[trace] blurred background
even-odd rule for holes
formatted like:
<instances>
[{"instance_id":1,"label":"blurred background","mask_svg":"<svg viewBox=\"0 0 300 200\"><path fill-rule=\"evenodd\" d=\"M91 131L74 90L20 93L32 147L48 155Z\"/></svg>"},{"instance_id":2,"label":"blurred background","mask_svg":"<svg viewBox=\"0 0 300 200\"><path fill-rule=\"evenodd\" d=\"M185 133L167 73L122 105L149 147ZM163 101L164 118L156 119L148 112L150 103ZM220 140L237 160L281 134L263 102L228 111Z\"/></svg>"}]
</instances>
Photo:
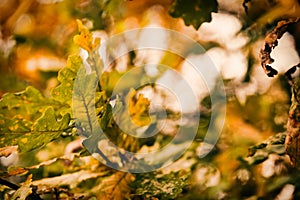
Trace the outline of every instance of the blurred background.
<instances>
[{"instance_id":1,"label":"blurred background","mask_svg":"<svg viewBox=\"0 0 300 200\"><path fill-rule=\"evenodd\" d=\"M80 19L92 32L103 40L115 34L135 28L154 27L161 27L177 31L190 37L203 46L220 73L224 82L227 96L226 117L222 133L216 148L204 159L190 165L192 172L189 184L177 198L184 199L295 199L300 197L300 178L297 170L291 167L289 157L284 153L281 134L285 132L291 96L291 88L283 74L290 68L299 63L300 41L300 23L289 26L288 30L279 41L278 45L271 54L275 61L272 65L280 74L274 78L267 77L262 69L259 56L260 50L264 45L266 34L276 25L277 21L285 17L296 17L291 8L299 9L299 1L269 0L258 1L254 0L248 3L248 15L241 0L218 0L217 12L211 12L211 21L207 20L198 27L193 21L183 20L186 14L177 17L176 11L172 11L175 3L184 2L169 0L112 0L0 0L0 96L8 92L18 92L31 85L39 89L46 97L50 96L50 92L58 83L57 76L59 70L65 66L69 55L80 52L79 48L73 42L73 37L78 33L76 19ZM56 145L51 143L39 152L34 153L35 158L28 159L29 155L24 156L29 161L0 158L4 168L21 162L29 164L30 160L46 160L60 155L65 150L58 152L52 152ZM133 65L159 63L164 55L160 52L137 52ZM199 77L193 77L193 72L189 71L186 63L177 64L176 59L167 61L172 65L189 80L197 94L202 92L198 85ZM262 143L270 145L254 156L248 149L252 146ZM205 8L202 12L191 11L192 18L199 19L206 18L208 12ZM59 170L55 167L44 169L42 177L48 177L52 174L59 174ZM194 4L193 1L185 1L182 10ZM117 69L127 68L124 62L119 62ZM141 35L135 39L143 41L143 37L150 37ZM71 141L62 141L64 148ZM196 56L189 58L195 60L202 59ZM208 8L213 4L206 2ZM272 136L276 138L267 139Z\"/></svg>"}]
</instances>

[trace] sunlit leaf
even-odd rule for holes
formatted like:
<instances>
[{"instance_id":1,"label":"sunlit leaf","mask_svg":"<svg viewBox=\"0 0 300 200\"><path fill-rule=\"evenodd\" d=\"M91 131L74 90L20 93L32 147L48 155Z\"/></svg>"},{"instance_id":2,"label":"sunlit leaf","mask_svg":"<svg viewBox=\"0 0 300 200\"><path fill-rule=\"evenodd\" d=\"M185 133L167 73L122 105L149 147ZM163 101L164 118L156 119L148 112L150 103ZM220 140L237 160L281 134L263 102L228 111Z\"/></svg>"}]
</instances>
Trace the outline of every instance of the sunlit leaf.
<instances>
[{"instance_id":1,"label":"sunlit leaf","mask_svg":"<svg viewBox=\"0 0 300 200\"><path fill-rule=\"evenodd\" d=\"M130 185L134 179L134 177L132 174L118 171L120 172L116 172L112 175L104 178L101 183L101 189L100 194L98 198L100 200L119 200L128 199L130 195Z\"/></svg>"},{"instance_id":2,"label":"sunlit leaf","mask_svg":"<svg viewBox=\"0 0 300 200\"><path fill-rule=\"evenodd\" d=\"M60 70L58 76L58 81L61 83L57 87L52 90L52 95L54 99L60 102L65 103L71 106L72 98L72 93L76 76L79 69L82 65L82 61L80 57L81 56L74 55L73 56L69 56L67 63L67 64L64 68Z\"/></svg>"},{"instance_id":3,"label":"sunlit leaf","mask_svg":"<svg viewBox=\"0 0 300 200\"><path fill-rule=\"evenodd\" d=\"M43 114L35 123L33 126L33 131L46 132L51 132L60 131L64 130L68 128L68 124L70 120L70 116L69 114L65 114L61 119L57 119L53 107L48 107Z\"/></svg>"},{"instance_id":4,"label":"sunlit leaf","mask_svg":"<svg viewBox=\"0 0 300 200\"><path fill-rule=\"evenodd\" d=\"M95 130L94 129L98 126L97 115L95 108L95 100L96 86L98 82L98 79L96 73L94 72L90 74L86 74L85 69L81 68L78 74L77 79L74 86L73 111L75 117L78 125L88 134L92 134Z\"/></svg>"},{"instance_id":5,"label":"sunlit leaf","mask_svg":"<svg viewBox=\"0 0 300 200\"><path fill-rule=\"evenodd\" d=\"M22 116L18 118L23 118L29 120L34 120L38 118L45 109L49 106L61 107L60 103L50 99L46 99L41 93L41 92L31 86L28 86L24 91L17 93L10 93L4 94L1 100L0 101L0 114L8 118L12 118L16 116Z\"/></svg>"},{"instance_id":6,"label":"sunlit leaf","mask_svg":"<svg viewBox=\"0 0 300 200\"><path fill-rule=\"evenodd\" d=\"M32 132L24 135L18 144L21 151L29 151L32 149L37 148L43 146L47 144L53 140L61 136L61 135L68 127L69 122L70 120L70 116L69 114L65 114L61 119L57 119L57 117L53 108L49 107L43 114L35 123L33 126Z\"/></svg>"},{"instance_id":7,"label":"sunlit leaf","mask_svg":"<svg viewBox=\"0 0 300 200\"><path fill-rule=\"evenodd\" d=\"M45 98L38 90L30 86L25 89L25 91L13 94L9 93L4 95L0 102L0 130L1 132L0 147L18 145L20 151L22 152L29 151L47 144L49 142L59 137L68 127L70 119L70 115L68 114L63 115L61 119L56 119L59 115L60 109L64 109L64 104L54 100Z\"/></svg>"},{"instance_id":8,"label":"sunlit leaf","mask_svg":"<svg viewBox=\"0 0 300 200\"><path fill-rule=\"evenodd\" d=\"M89 31L87 27L83 25L82 21L78 20L77 21L79 32L79 34L75 36L74 37L74 43L78 45L82 48L88 51L88 52L92 51L93 47L93 39L92 35ZM98 42L100 42L99 40Z\"/></svg>"},{"instance_id":9,"label":"sunlit leaf","mask_svg":"<svg viewBox=\"0 0 300 200\"><path fill-rule=\"evenodd\" d=\"M32 126L32 122L23 118L22 117L21 115L17 115L14 117L10 119L11 118L7 118L0 114L0 132L4 133L7 132L28 132L30 131Z\"/></svg>"},{"instance_id":10,"label":"sunlit leaf","mask_svg":"<svg viewBox=\"0 0 300 200\"><path fill-rule=\"evenodd\" d=\"M53 140L59 137L65 131L70 127L68 127L70 120L70 114L66 114L60 119L56 119L58 118L56 115L53 107L48 107L33 125L30 130L24 130L19 128L17 124L12 128L8 131L4 132L0 132L2 136L0 142L0 146L5 146L18 145L20 151L23 152L29 151L47 144ZM21 123L22 126L22 120Z\"/></svg>"}]
</instances>

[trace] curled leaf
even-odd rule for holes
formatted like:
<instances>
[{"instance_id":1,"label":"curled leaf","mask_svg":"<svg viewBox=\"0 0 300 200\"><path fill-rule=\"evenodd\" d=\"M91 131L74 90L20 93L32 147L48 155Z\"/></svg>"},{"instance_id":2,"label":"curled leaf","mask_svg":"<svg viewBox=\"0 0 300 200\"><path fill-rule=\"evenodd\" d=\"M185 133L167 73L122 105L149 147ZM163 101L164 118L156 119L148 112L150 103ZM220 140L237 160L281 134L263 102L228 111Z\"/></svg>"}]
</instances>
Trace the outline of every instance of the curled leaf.
<instances>
[{"instance_id":1,"label":"curled leaf","mask_svg":"<svg viewBox=\"0 0 300 200\"><path fill-rule=\"evenodd\" d=\"M87 51L90 52L94 49L98 47L100 43L100 38L96 38L94 41L92 34L86 26L84 26L81 20L77 20L78 27L79 33L78 35L74 36L74 38L73 39L75 44L76 44Z\"/></svg>"},{"instance_id":2,"label":"curled leaf","mask_svg":"<svg viewBox=\"0 0 300 200\"><path fill-rule=\"evenodd\" d=\"M292 19L288 19L282 20L278 22L276 27L265 37L265 42L264 46L260 51L261 65L263 68L268 77L273 77L278 74L278 71L273 68L273 67L269 65L271 64L275 61L274 60L271 56L272 49L273 49L278 45L278 41L283 35L287 30L288 26L299 21L299 18L295 19L291 18Z\"/></svg>"}]
</instances>

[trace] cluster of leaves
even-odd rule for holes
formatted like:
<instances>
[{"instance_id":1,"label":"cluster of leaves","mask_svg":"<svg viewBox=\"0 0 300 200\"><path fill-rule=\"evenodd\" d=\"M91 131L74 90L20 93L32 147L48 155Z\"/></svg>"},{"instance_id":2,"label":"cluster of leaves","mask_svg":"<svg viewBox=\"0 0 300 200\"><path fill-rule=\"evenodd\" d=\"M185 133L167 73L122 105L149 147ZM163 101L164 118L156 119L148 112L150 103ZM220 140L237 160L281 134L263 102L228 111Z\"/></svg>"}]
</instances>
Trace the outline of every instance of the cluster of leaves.
<instances>
[{"instance_id":1,"label":"cluster of leaves","mask_svg":"<svg viewBox=\"0 0 300 200\"><path fill-rule=\"evenodd\" d=\"M74 81L77 75L78 71L82 65L82 60L79 56L75 55L69 57L67 65L58 73L58 79L60 83L52 92L52 96L49 98L44 97L38 90L30 86L26 88L23 92L12 94L9 93L4 95L0 102L1 112L1 124L0 128L1 134L1 156L8 156L17 149L21 153L29 152L37 148L40 148L61 137L72 136L76 133L75 123L72 112L72 100ZM82 170L69 175L54 178L48 181L45 179L36 182L36 184L49 185L73 185L84 180L100 176L101 174L97 174ZM4 172L5 176L13 176L26 173L33 169L38 169L45 165L50 165L58 160L51 161L27 168ZM89 40L93 37L89 32L85 32L86 28L83 28L81 22L78 22L80 31L80 35L75 38L75 42L81 41L89 47L93 41ZM23 187L35 186L35 182L27 181L28 183L19 188L15 194L18 194L18 190L23 190ZM26 195L20 199L25 199L27 195L32 194L32 189L22 195ZM77 40L77 38L83 35L88 39ZM87 82L82 86L89 86ZM80 177L76 182L75 177ZM48 190L40 189L44 192ZM73 163L73 160L68 161ZM28 180L31 180L31 176Z\"/></svg>"},{"instance_id":2,"label":"cluster of leaves","mask_svg":"<svg viewBox=\"0 0 300 200\"><path fill-rule=\"evenodd\" d=\"M71 110L73 80L75 79L78 70L82 63L80 56L70 56L67 66L60 71L58 78L61 84L53 90L52 97L48 98L44 97L39 91L31 86L27 87L25 91L13 94L9 93L4 95L0 102L1 112L0 128L1 136L1 148L0 155L6 157L16 152L17 149L19 153L26 153L42 147L57 139L68 136L73 136L76 132ZM34 184L31 180L31 175L29 175L26 182L15 192L13 198L26 199L27 196L34 194L31 188L32 188ZM27 169L19 169L2 173L5 177L9 177L19 175L24 175L27 173ZM45 164L41 164L38 168Z\"/></svg>"},{"instance_id":3,"label":"cluster of leaves","mask_svg":"<svg viewBox=\"0 0 300 200\"><path fill-rule=\"evenodd\" d=\"M69 126L71 113L67 112L69 105L58 101L54 98L49 99L44 97L39 91L34 88L29 86L25 91L18 93L4 95L0 103L1 109L1 124L0 129L2 137L1 138L1 147L18 145L20 152L26 152L45 145L57 138L66 133L71 133L73 126Z\"/></svg>"},{"instance_id":4,"label":"cluster of leaves","mask_svg":"<svg viewBox=\"0 0 300 200\"><path fill-rule=\"evenodd\" d=\"M103 65L98 52L100 40L93 38L91 32L78 20L79 34L74 37L74 42L89 53L87 61L92 72L88 74L80 57L76 55L70 56L66 67L59 71L58 77L59 85L52 90L51 97L47 98L36 89L30 86L20 93L9 93L4 95L0 102L1 110L0 128L1 134L0 155L6 157L15 152L26 153L42 147L47 148L50 142L68 136L75 138L77 132L87 138L83 141L83 145L89 150L88 155L83 146L78 145L83 151L79 153L73 153L68 156L57 157L29 167L14 167L0 173L6 178L18 176L22 177L28 174L26 181L20 186L16 185L12 189L16 190L12 198L25 199L31 195L37 195L37 200L41 197L60 198L67 197L75 199L90 196L95 196L99 199L122 199L127 198L131 195L150 197L159 195L167 199L171 197L175 198L186 184L187 176L178 182L174 173L163 174L149 174L134 175L129 173L119 172L102 165L90 156L89 153L97 152L100 156L104 163L118 165L114 161L113 155L108 158L98 147L101 133L105 132L111 141L126 150L135 151L140 148L139 142L134 138L122 132L112 118L113 109L127 109L136 124L148 125L150 120L148 114L149 101L141 95L137 96L135 90L127 90L127 94L123 96L128 104L123 104L124 99L117 99L114 107L112 107L107 96L111 94L110 84L116 83L121 75L113 76L114 72L107 74L105 81L98 82ZM159 187L153 188L153 194L148 192L148 182L141 181L154 179L167 180L170 184L166 191ZM56 176L43 178L31 177L38 172L58 165L63 165L64 170L55 172ZM115 155L122 158L122 162L130 162L125 156ZM8 186L12 184L1 178L1 183ZM85 182L89 183L93 186L86 191ZM140 183L132 187L133 180ZM1 187L3 191L9 191L7 187Z\"/></svg>"},{"instance_id":5,"label":"cluster of leaves","mask_svg":"<svg viewBox=\"0 0 300 200\"><path fill-rule=\"evenodd\" d=\"M9 156L17 150L21 153L32 152L38 148L47 149L51 141L59 141L61 137L72 136L71 140L76 140L76 131L87 138L83 141L84 147L79 140L80 153L74 153L41 162L35 165L8 168L1 172L0 182L5 186L0 187L2 197L16 199L37 198L67 198L76 199L93 197L99 199L172 199L177 198L188 199L199 198L208 199L246 197L250 197L263 192L256 190L261 186L253 180L258 177L255 170L256 166L265 162L273 155L280 155L280 161L284 160L285 152L284 142L286 137L285 133L278 134L264 142L249 149L249 157L240 159L241 166L237 166L234 179L217 181L224 163L218 166L214 163L220 158L215 154L210 155L200 165L196 159L196 144L180 159L176 163L180 165L176 170L139 174L133 174L113 170L101 164L90 155L85 148L99 154L102 161L113 166L132 161L125 155L112 155L108 158L102 151L98 149L99 133L104 132L111 142L126 150L137 151L144 147L153 148L158 143L165 143L165 138L153 141L139 140L126 134L118 128L116 123L112 118L113 111L127 110L135 123L142 126L150 124L148 113L149 100L142 95L138 96L136 91L130 88L134 83L128 82L124 94L116 97L114 108L110 103L110 96L115 85L123 74L116 71L102 73L103 65L98 52L100 40L93 37L89 30L78 20L78 25L80 33L74 37L74 43L78 45L88 53L87 61L90 71L83 67L82 59L75 55L69 57L67 65L58 74L59 85L53 89L51 97L47 98L35 88L27 87L23 92L4 95L0 102L0 156ZM218 8L217 1L204 2L203 0L187 1L175 0L169 11L170 15L176 18L181 17L186 24L198 29L202 23L211 21L211 12L217 12ZM262 65L269 76L273 76L278 72L269 65L273 62L270 54L289 24L295 23L297 19L279 21L277 27L265 38L265 45L261 52ZM282 187L287 184L292 184L298 188L299 175L292 170L289 175L282 173L269 179L266 184L264 194L272 196L279 193ZM209 125L210 113L209 111L200 119L197 139L201 140ZM298 167L298 139L296 134L291 134L293 141L288 147L289 154L294 156L294 163ZM298 103L294 100L295 106L291 108L290 120L296 120L296 127L287 126L298 130ZM23 178L22 187L11 183L4 179L17 177ZM187 186L192 176L198 176L202 174L201 181L195 182ZM215 153L222 149L222 144L215 149ZM248 9L249 1L245 1L243 5ZM16 191L11 195L6 191L11 191L8 187ZM190 194L184 196L185 190L189 190ZM160 154L157 159L165 159ZM142 81L135 77L131 80ZM173 145L172 149L181 147ZM188 155L194 159L187 159ZM101 82L98 81L101 74ZM295 196L300 197L297 192Z\"/></svg>"}]
</instances>

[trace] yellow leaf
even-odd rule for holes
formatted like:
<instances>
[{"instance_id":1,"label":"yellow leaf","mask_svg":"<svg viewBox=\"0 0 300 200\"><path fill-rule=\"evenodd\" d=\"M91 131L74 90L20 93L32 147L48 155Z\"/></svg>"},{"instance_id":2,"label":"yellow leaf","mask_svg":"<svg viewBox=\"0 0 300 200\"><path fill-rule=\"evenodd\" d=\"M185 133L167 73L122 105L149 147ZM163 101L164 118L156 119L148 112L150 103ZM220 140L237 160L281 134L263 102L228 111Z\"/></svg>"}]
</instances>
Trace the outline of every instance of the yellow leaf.
<instances>
[{"instance_id":1,"label":"yellow leaf","mask_svg":"<svg viewBox=\"0 0 300 200\"><path fill-rule=\"evenodd\" d=\"M101 184L101 189L100 193L98 197L99 200L119 200L128 199L128 198L130 194L130 183L134 181L134 177L132 174L119 171L108 177L103 180Z\"/></svg>"},{"instance_id":2,"label":"yellow leaf","mask_svg":"<svg viewBox=\"0 0 300 200\"><path fill-rule=\"evenodd\" d=\"M141 94L136 98L135 96L137 91L131 90L128 95L129 99L129 108L128 106L130 116L134 123L140 126L145 126L150 124L151 122L151 120L148 114L149 110L150 101Z\"/></svg>"},{"instance_id":3,"label":"yellow leaf","mask_svg":"<svg viewBox=\"0 0 300 200\"><path fill-rule=\"evenodd\" d=\"M78 20L77 21L79 33L78 35L75 35L73 39L74 43L78 45L82 48L88 51L89 53L94 47L93 42L93 38L91 33L90 32L87 27L85 27L82 23L82 21ZM98 39L95 43L100 43Z\"/></svg>"}]
</instances>

